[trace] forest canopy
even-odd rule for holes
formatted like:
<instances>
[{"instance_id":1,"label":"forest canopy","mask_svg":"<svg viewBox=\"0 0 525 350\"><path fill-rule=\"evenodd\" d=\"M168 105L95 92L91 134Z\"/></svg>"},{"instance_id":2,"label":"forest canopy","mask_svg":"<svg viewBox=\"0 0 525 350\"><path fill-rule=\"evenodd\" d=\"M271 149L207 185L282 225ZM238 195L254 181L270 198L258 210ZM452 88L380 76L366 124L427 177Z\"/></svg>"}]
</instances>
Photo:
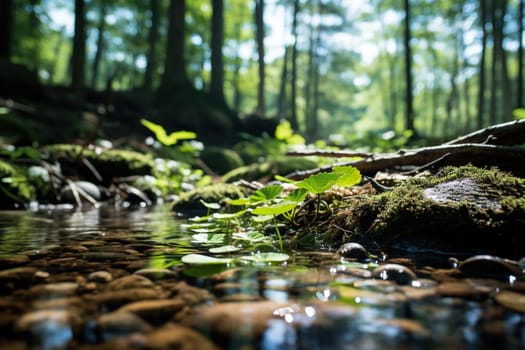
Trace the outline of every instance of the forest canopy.
<instances>
[{"instance_id":1,"label":"forest canopy","mask_svg":"<svg viewBox=\"0 0 525 350\"><path fill-rule=\"evenodd\" d=\"M82 99L98 96L103 102L119 94L135 104L127 107L136 114L128 118L138 125L143 113L158 115L157 121L165 125L175 118L174 127L198 132L203 126L241 130L253 114L263 119L285 120L308 140L327 139L340 144L371 134L387 139L405 133L431 139L446 139L492 124L513 120L513 111L524 107L523 78L523 0L394 1L388 0L151 0L147 1L65 0L3 0L0 6L0 61L2 65L0 98L17 100L14 80L22 84L20 77L10 78L5 68L7 63L25 67L38 78L39 87L65 87ZM214 107L204 111L203 103Z\"/></svg>"}]
</instances>

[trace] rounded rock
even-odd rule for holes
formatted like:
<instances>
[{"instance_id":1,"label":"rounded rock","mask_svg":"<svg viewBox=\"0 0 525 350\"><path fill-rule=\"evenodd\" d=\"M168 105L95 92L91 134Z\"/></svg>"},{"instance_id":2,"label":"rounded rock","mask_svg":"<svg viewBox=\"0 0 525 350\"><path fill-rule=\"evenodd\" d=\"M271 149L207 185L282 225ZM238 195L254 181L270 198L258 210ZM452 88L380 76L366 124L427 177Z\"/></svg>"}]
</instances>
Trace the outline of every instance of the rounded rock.
<instances>
[{"instance_id":1,"label":"rounded rock","mask_svg":"<svg viewBox=\"0 0 525 350\"><path fill-rule=\"evenodd\" d=\"M88 280L93 282L106 283L111 282L113 279L113 277L109 272L105 271L97 271L92 273L88 276Z\"/></svg>"},{"instance_id":2,"label":"rounded rock","mask_svg":"<svg viewBox=\"0 0 525 350\"><path fill-rule=\"evenodd\" d=\"M383 280L388 280L393 281L400 285L408 285L412 283L417 277L415 273L410 269L403 265L387 263L388 264L381 265L374 269L372 274L374 278L379 278Z\"/></svg>"},{"instance_id":3,"label":"rounded rock","mask_svg":"<svg viewBox=\"0 0 525 350\"><path fill-rule=\"evenodd\" d=\"M336 254L340 257L346 259L354 259L360 261L367 259L369 254L367 250L361 244L353 242L343 244L337 251Z\"/></svg>"},{"instance_id":4,"label":"rounded rock","mask_svg":"<svg viewBox=\"0 0 525 350\"><path fill-rule=\"evenodd\" d=\"M518 276L522 274L522 272L518 262L490 255L478 255L468 258L459 265L459 269L464 276L468 277L489 278L493 278L503 280L508 280L510 276Z\"/></svg>"}]
</instances>

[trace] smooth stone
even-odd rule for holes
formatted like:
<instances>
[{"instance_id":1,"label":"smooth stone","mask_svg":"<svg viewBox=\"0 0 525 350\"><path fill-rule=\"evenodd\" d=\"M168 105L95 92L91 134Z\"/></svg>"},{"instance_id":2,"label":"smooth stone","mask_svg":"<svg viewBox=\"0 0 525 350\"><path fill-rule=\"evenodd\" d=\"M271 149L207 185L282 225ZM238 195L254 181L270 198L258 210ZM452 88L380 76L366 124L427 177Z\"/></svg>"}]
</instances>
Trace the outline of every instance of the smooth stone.
<instances>
[{"instance_id":1,"label":"smooth stone","mask_svg":"<svg viewBox=\"0 0 525 350\"><path fill-rule=\"evenodd\" d=\"M343 244L337 251L336 254L341 258L348 259L352 259L360 261L366 260L368 257L368 251L361 244L353 242Z\"/></svg>"},{"instance_id":2,"label":"smooth stone","mask_svg":"<svg viewBox=\"0 0 525 350\"><path fill-rule=\"evenodd\" d=\"M213 338L224 348L236 347L252 344L253 339L260 339L268 326L269 321L274 318L274 311L289 305L272 301L263 301L261 302L229 302L216 304L212 306L204 306L197 309L193 316L186 321L186 325L203 332L213 334Z\"/></svg>"},{"instance_id":3,"label":"smooth stone","mask_svg":"<svg viewBox=\"0 0 525 350\"><path fill-rule=\"evenodd\" d=\"M169 324L149 334L146 339L145 349L150 350L175 349L180 350L191 350L195 349L204 350L218 350L219 348L207 338L201 334L189 328L173 324Z\"/></svg>"},{"instance_id":4,"label":"smooth stone","mask_svg":"<svg viewBox=\"0 0 525 350\"><path fill-rule=\"evenodd\" d=\"M41 297L43 296L53 298L57 298L70 296L74 295L77 291L79 286L77 283L71 282L58 282L60 283L55 283L39 285L34 286L31 290L31 294L40 296Z\"/></svg>"},{"instance_id":5,"label":"smooth stone","mask_svg":"<svg viewBox=\"0 0 525 350\"><path fill-rule=\"evenodd\" d=\"M147 300L139 301L127 304L121 307L118 311L123 311L130 312L139 316L152 324L161 324L173 317L178 312L185 307L185 303L183 301L175 299L165 299L163 300Z\"/></svg>"},{"instance_id":6,"label":"smooth stone","mask_svg":"<svg viewBox=\"0 0 525 350\"><path fill-rule=\"evenodd\" d=\"M79 189L83 191L88 195L92 197L94 200L98 201L102 198L102 194L98 186L90 182L84 181L74 181L73 184L75 186ZM76 203L76 200L72 190L71 185L68 184L62 188L60 195L63 202L70 203ZM79 194L79 198L82 202L86 202L87 200L85 197Z\"/></svg>"},{"instance_id":7,"label":"smooth stone","mask_svg":"<svg viewBox=\"0 0 525 350\"><path fill-rule=\"evenodd\" d=\"M119 291L119 290L135 288L146 288L154 286L153 282L149 279L141 275L133 274L116 279L107 284L107 290Z\"/></svg>"},{"instance_id":8,"label":"smooth stone","mask_svg":"<svg viewBox=\"0 0 525 350\"><path fill-rule=\"evenodd\" d=\"M499 304L509 309L520 313L525 314L525 295L523 294L510 291L506 291L504 290L495 295L495 299Z\"/></svg>"},{"instance_id":9,"label":"smooth stone","mask_svg":"<svg viewBox=\"0 0 525 350\"><path fill-rule=\"evenodd\" d=\"M468 277L495 278L504 280L508 280L510 276L516 277L521 275L522 273L521 269L517 262L490 255L478 255L468 258L459 265L459 269L464 276Z\"/></svg>"},{"instance_id":10,"label":"smooth stone","mask_svg":"<svg viewBox=\"0 0 525 350\"><path fill-rule=\"evenodd\" d=\"M183 301L187 306L193 306L214 301L215 300L215 296L207 290L202 288L194 287L189 285L185 282L179 282L172 287L172 296L178 299Z\"/></svg>"},{"instance_id":11,"label":"smooth stone","mask_svg":"<svg viewBox=\"0 0 525 350\"><path fill-rule=\"evenodd\" d=\"M398 285L408 285L412 283L417 277L415 273L411 270L403 265L395 264L385 264L379 266L373 270L372 274L374 278L379 278L383 280L395 281Z\"/></svg>"},{"instance_id":12,"label":"smooth stone","mask_svg":"<svg viewBox=\"0 0 525 350\"><path fill-rule=\"evenodd\" d=\"M30 261L29 257L26 255L13 255L11 256L1 257L0 260L0 266L4 267L13 267L21 265L26 264Z\"/></svg>"},{"instance_id":13,"label":"smooth stone","mask_svg":"<svg viewBox=\"0 0 525 350\"><path fill-rule=\"evenodd\" d=\"M101 338L105 341L115 337L127 336L134 333L148 333L153 329L151 325L135 314L128 312L119 310L100 316L97 320L97 325Z\"/></svg>"},{"instance_id":14,"label":"smooth stone","mask_svg":"<svg viewBox=\"0 0 525 350\"><path fill-rule=\"evenodd\" d=\"M93 282L106 283L111 282L113 279L113 277L109 272L105 271L97 271L92 273L88 276L88 280Z\"/></svg>"},{"instance_id":15,"label":"smooth stone","mask_svg":"<svg viewBox=\"0 0 525 350\"><path fill-rule=\"evenodd\" d=\"M464 178L441 183L435 186L427 188L423 191L423 196L434 201L439 203L467 201L483 209L501 210L502 207L497 198L490 196L486 191L482 190L476 182L469 178Z\"/></svg>"},{"instance_id":16,"label":"smooth stone","mask_svg":"<svg viewBox=\"0 0 525 350\"><path fill-rule=\"evenodd\" d=\"M436 289L436 293L441 296L458 297L473 299L482 299L487 297L493 290L493 288L474 285L465 281L460 281L456 282L446 282L439 285Z\"/></svg>"},{"instance_id":17,"label":"smooth stone","mask_svg":"<svg viewBox=\"0 0 525 350\"><path fill-rule=\"evenodd\" d=\"M148 268L144 269L141 269L133 273L135 274L143 276L148 278L152 280L160 280L168 278L174 278L178 275L173 271L168 269L154 268Z\"/></svg>"},{"instance_id":18,"label":"smooth stone","mask_svg":"<svg viewBox=\"0 0 525 350\"><path fill-rule=\"evenodd\" d=\"M35 274L39 269L32 267L16 267L0 271L0 281L30 281L34 278Z\"/></svg>"},{"instance_id":19,"label":"smooth stone","mask_svg":"<svg viewBox=\"0 0 525 350\"><path fill-rule=\"evenodd\" d=\"M82 322L81 318L78 314L74 313L70 310L37 310L22 315L15 324L15 331L25 334L30 337L31 342L45 344L45 348L54 349L61 349L66 347L69 342L73 339L76 330Z\"/></svg>"},{"instance_id":20,"label":"smooth stone","mask_svg":"<svg viewBox=\"0 0 525 350\"><path fill-rule=\"evenodd\" d=\"M86 295L85 298L90 301L96 302L100 306L107 307L111 309L115 309L125 304L133 302L142 300L155 299L159 298L159 293L152 288L137 288L133 289L129 289L112 291L108 291L93 295Z\"/></svg>"}]
</instances>

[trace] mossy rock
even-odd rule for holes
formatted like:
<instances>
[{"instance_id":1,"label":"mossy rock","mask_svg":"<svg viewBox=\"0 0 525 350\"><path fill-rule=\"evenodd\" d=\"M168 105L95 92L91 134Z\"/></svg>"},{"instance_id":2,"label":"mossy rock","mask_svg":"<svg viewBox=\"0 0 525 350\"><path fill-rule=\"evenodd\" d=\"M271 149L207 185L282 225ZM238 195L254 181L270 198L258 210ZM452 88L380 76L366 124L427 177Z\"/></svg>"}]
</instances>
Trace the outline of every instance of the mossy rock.
<instances>
[{"instance_id":1,"label":"mossy rock","mask_svg":"<svg viewBox=\"0 0 525 350\"><path fill-rule=\"evenodd\" d=\"M237 199L246 196L246 191L240 187L230 184L220 183L216 184L200 187L190 191L182 193L177 200L174 201L172 205L172 210L185 215L205 215L208 209L200 202L202 200L208 203L214 203L225 204L225 199Z\"/></svg>"},{"instance_id":2,"label":"mossy rock","mask_svg":"<svg viewBox=\"0 0 525 350\"><path fill-rule=\"evenodd\" d=\"M35 199L35 190L28 180L24 169L3 161L0 161L0 209L15 209L22 208L31 201Z\"/></svg>"},{"instance_id":3,"label":"mossy rock","mask_svg":"<svg viewBox=\"0 0 525 350\"><path fill-rule=\"evenodd\" d=\"M212 170L218 174L224 174L232 170L240 167L244 165L242 158L234 151L230 149L223 148L217 147L206 147L200 157L203 162Z\"/></svg>"},{"instance_id":4,"label":"mossy rock","mask_svg":"<svg viewBox=\"0 0 525 350\"><path fill-rule=\"evenodd\" d=\"M427 250L449 252L480 253L505 253L506 256L523 254L522 248L525 243L525 180L511 176L495 168L483 169L470 166L444 168L436 177L414 178L409 180L390 191L377 195L350 199L345 208L336 215L323 236L324 241L339 244L348 240L358 240L373 241L386 248L397 248L411 250Z\"/></svg>"},{"instance_id":5,"label":"mossy rock","mask_svg":"<svg viewBox=\"0 0 525 350\"><path fill-rule=\"evenodd\" d=\"M252 181L264 179L269 180L276 174L284 176L298 170L305 170L314 169L319 166L316 162L303 158L283 157L275 160L272 160L260 163L255 163L235 169L225 174L222 179L225 183L230 183L241 180Z\"/></svg>"},{"instance_id":6,"label":"mossy rock","mask_svg":"<svg viewBox=\"0 0 525 350\"><path fill-rule=\"evenodd\" d=\"M154 174L155 165L151 155L147 155L132 151L127 150L105 149L98 151L77 145L59 144L44 147L42 151L47 154L50 161L58 161L62 166L63 171L65 176L75 176L90 180L95 181L96 179L92 171L82 162L82 158L86 159L101 176L104 184L109 184L116 177L125 177L133 175L145 175Z\"/></svg>"}]
</instances>

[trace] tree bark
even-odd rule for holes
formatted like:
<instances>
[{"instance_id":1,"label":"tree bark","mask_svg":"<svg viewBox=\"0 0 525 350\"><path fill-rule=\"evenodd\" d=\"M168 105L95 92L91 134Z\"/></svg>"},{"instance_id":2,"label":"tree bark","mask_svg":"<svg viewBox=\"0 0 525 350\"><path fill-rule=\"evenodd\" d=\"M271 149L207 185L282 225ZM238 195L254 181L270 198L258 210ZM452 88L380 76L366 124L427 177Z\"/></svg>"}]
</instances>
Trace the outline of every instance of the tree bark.
<instances>
[{"instance_id":1,"label":"tree bark","mask_svg":"<svg viewBox=\"0 0 525 350\"><path fill-rule=\"evenodd\" d=\"M13 0L2 0L0 3L0 59L4 59L9 60L11 55L11 45L12 23L12 14L13 16L12 7Z\"/></svg>"},{"instance_id":2,"label":"tree bark","mask_svg":"<svg viewBox=\"0 0 525 350\"><path fill-rule=\"evenodd\" d=\"M75 13L74 36L73 44L72 65L72 71L71 88L77 95L81 95L85 82L85 71L86 49L86 36L84 0L75 0Z\"/></svg>"},{"instance_id":3,"label":"tree bark","mask_svg":"<svg viewBox=\"0 0 525 350\"><path fill-rule=\"evenodd\" d=\"M104 48L104 41L105 19L106 15L107 7L106 1L101 1L100 5L99 20L97 28L97 34L96 51L92 66L91 87L95 89L98 77L99 66L102 55Z\"/></svg>"},{"instance_id":4,"label":"tree bark","mask_svg":"<svg viewBox=\"0 0 525 350\"><path fill-rule=\"evenodd\" d=\"M159 0L150 0L150 16L151 24L148 33L148 44L147 61L144 79L144 91L152 91L153 85L153 77L157 66L156 57L156 46L159 36L159 24L160 20L159 16L160 12L160 7Z\"/></svg>"},{"instance_id":5,"label":"tree bark","mask_svg":"<svg viewBox=\"0 0 525 350\"><path fill-rule=\"evenodd\" d=\"M518 23L518 41L519 43L517 56L518 64L517 87L517 96L516 107L525 107L524 96L524 90L523 86L524 82L523 63L523 44L524 26L523 22L524 12L524 0L520 0L519 4Z\"/></svg>"},{"instance_id":6,"label":"tree bark","mask_svg":"<svg viewBox=\"0 0 525 350\"><path fill-rule=\"evenodd\" d=\"M486 7L485 0L479 0L480 8L479 6L480 14L480 23L482 30L482 47L480 60L479 67L479 86L478 90L477 113L477 128L480 129L483 127L484 113L485 82L485 70L486 66L485 62L487 43L487 20Z\"/></svg>"},{"instance_id":7,"label":"tree bark","mask_svg":"<svg viewBox=\"0 0 525 350\"><path fill-rule=\"evenodd\" d=\"M414 120L413 99L412 76L412 58L410 40L411 42L411 31L410 0L404 0L404 9L405 13L404 28L404 37L405 59L405 81L406 85L405 108L406 108L405 113L405 129L413 131L415 135Z\"/></svg>"},{"instance_id":8,"label":"tree bark","mask_svg":"<svg viewBox=\"0 0 525 350\"><path fill-rule=\"evenodd\" d=\"M297 61L298 51L297 47L298 35L297 31L298 23L299 4L299 0L294 0L292 26L292 34L293 38L291 64L292 64L291 71L291 108L290 123L293 130L297 131L299 126L298 124L297 109Z\"/></svg>"},{"instance_id":9,"label":"tree bark","mask_svg":"<svg viewBox=\"0 0 525 350\"><path fill-rule=\"evenodd\" d=\"M169 13L168 32L166 53L164 74L162 80L162 86L165 88L169 88L184 89L189 83L186 70L185 57L185 0L171 0L169 8Z\"/></svg>"},{"instance_id":10,"label":"tree bark","mask_svg":"<svg viewBox=\"0 0 525 350\"><path fill-rule=\"evenodd\" d=\"M281 73L280 86L278 98L278 112L277 114L279 118L283 118L286 112L286 92L287 92L286 88L288 80L288 63L290 47L285 46L285 50L283 58L282 57L283 63Z\"/></svg>"},{"instance_id":11,"label":"tree bark","mask_svg":"<svg viewBox=\"0 0 525 350\"><path fill-rule=\"evenodd\" d=\"M223 53L222 53L224 38L224 19L223 15L224 7L223 0L212 0L211 41L211 70L210 93L213 98L220 104L226 104L224 94L224 72Z\"/></svg>"},{"instance_id":12,"label":"tree bark","mask_svg":"<svg viewBox=\"0 0 525 350\"><path fill-rule=\"evenodd\" d=\"M256 112L261 115L265 115L265 53L264 40L265 36L264 23L264 0L255 0L255 13L256 35L256 39L258 58L258 75L259 79L258 86L257 103Z\"/></svg>"}]
</instances>

